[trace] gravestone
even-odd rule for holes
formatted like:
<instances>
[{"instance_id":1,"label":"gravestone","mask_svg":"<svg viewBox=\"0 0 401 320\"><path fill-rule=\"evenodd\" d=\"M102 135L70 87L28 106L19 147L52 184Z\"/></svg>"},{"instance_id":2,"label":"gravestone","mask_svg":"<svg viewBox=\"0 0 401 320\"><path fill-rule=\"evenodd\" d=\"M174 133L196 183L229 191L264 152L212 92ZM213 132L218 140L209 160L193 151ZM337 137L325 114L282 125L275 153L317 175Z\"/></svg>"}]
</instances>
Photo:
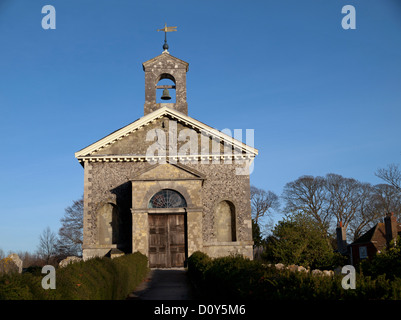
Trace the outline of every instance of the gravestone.
<instances>
[{"instance_id":1,"label":"gravestone","mask_svg":"<svg viewBox=\"0 0 401 320\"><path fill-rule=\"evenodd\" d=\"M17 254L13 253L14 254L11 254L5 258L0 260L0 273L4 273L8 274L13 273L22 273L22 268L23 262Z\"/></svg>"}]
</instances>

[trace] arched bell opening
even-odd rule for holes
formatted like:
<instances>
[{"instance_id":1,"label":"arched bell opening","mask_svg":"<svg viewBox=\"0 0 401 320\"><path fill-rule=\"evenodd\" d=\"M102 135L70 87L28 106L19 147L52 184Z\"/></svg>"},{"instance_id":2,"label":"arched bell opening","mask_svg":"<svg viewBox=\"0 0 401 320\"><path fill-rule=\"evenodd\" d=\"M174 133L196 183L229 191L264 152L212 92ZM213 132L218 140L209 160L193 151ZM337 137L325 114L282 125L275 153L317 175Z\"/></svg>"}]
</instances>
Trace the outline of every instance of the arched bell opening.
<instances>
[{"instance_id":1,"label":"arched bell opening","mask_svg":"<svg viewBox=\"0 0 401 320\"><path fill-rule=\"evenodd\" d=\"M176 103L176 83L175 79L172 75L165 73L161 74L156 85L156 103Z\"/></svg>"}]
</instances>

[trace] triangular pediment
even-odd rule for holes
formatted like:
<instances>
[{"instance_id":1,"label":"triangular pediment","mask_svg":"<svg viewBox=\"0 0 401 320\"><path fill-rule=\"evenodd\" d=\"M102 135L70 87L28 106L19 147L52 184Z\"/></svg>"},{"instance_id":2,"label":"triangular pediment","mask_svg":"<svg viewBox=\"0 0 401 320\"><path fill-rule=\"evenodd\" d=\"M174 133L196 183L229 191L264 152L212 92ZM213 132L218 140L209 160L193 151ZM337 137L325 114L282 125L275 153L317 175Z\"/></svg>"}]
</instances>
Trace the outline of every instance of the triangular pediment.
<instances>
[{"instance_id":1,"label":"triangular pediment","mask_svg":"<svg viewBox=\"0 0 401 320\"><path fill-rule=\"evenodd\" d=\"M222 145L231 146L241 153L254 157L258 154L258 150L243 143L211 127L176 110L167 107L163 107L155 111L114 132L81 150L75 153L75 157L82 161L86 159L97 158L105 158L116 157L122 161L140 157L144 157L147 155L146 151L148 146L155 141L147 141L147 134L149 130L154 129L162 130L165 126L169 124L169 120L175 121L178 127L177 132L185 128L193 130L200 134L206 135L212 139L220 141Z\"/></svg>"},{"instance_id":2,"label":"triangular pediment","mask_svg":"<svg viewBox=\"0 0 401 320\"><path fill-rule=\"evenodd\" d=\"M147 69L148 68L169 68L173 69L178 68L183 68L187 70L185 71L188 71L189 65L188 63L165 52L163 52L163 53L143 63L143 70Z\"/></svg>"},{"instance_id":3,"label":"triangular pediment","mask_svg":"<svg viewBox=\"0 0 401 320\"><path fill-rule=\"evenodd\" d=\"M162 164L158 164L152 165L148 168L137 174L131 181L135 181L164 180L203 180L205 179L204 175L198 172L193 169L181 164L176 163L174 164L168 163Z\"/></svg>"}]
</instances>

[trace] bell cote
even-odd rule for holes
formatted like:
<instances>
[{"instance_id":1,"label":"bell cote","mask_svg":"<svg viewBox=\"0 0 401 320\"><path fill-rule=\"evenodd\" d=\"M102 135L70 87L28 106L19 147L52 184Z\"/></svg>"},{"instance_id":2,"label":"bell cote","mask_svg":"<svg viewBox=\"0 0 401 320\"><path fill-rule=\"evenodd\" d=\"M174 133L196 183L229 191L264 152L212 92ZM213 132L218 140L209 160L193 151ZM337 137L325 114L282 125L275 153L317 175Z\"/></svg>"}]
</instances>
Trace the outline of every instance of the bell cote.
<instances>
[{"instance_id":1,"label":"bell cote","mask_svg":"<svg viewBox=\"0 0 401 320\"><path fill-rule=\"evenodd\" d=\"M145 73L145 93L144 116L162 107L166 106L188 115L188 111L186 95L186 74L188 70L189 64L184 61L172 56L165 50L162 54L154 58L143 63L143 69Z\"/></svg>"}]
</instances>

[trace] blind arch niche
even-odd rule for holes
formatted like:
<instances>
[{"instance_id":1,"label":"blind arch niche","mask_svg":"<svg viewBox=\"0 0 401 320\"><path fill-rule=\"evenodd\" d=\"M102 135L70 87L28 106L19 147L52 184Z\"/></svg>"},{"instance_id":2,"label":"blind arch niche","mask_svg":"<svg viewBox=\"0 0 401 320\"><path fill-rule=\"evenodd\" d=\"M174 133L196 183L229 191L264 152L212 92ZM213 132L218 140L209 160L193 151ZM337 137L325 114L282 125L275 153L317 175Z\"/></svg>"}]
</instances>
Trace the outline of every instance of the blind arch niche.
<instances>
[{"instance_id":1,"label":"blind arch niche","mask_svg":"<svg viewBox=\"0 0 401 320\"><path fill-rule=\"evenodd\" d=\"M235 207L233 203L229 201L224 200L224 201L219 202L215 209L215 221L216 225L217 241L222 242L232 242L236 241L236 218Z\"/></svg>"}]
</instances>

